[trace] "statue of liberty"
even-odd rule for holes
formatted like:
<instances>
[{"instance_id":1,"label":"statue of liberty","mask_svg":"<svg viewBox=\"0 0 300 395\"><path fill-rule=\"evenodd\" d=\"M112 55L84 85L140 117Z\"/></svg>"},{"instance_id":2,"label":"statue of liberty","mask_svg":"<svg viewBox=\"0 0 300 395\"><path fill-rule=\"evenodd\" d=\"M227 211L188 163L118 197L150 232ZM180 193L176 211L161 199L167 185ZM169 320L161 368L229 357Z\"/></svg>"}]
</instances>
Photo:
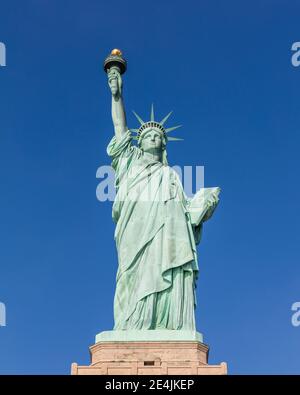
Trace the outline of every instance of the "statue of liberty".
<instances>
[{"instance_id":1,"label":"statue of liberty","mask_svg":"<svg viewBox=\"0 0 300 395\"><path fill-rule=\"evenodd\" d=\"M203 222L210 218L218 203L219 188L202 188L193 199L187 198L178 175L167 163L167 145L169 141L181 140L168 134L178 127L165 128L170 113L160 121L155 120L153 105L151 109L150 120L145 121L135 113L140 125L138 129L128 129L122 94L122 75L126 68L126 63L119 50L114 50L106 60L105 67L112 96L112 117L115 133L107 148L108 155L112 158L112 165L115 172L116 197L114 202L112 216L116 224L115 238L118 255L118 268L114 301L114 330L182 330L195 331L196 283L198 275L197 245L200 241Z\"/></svg>"}]
</instances>

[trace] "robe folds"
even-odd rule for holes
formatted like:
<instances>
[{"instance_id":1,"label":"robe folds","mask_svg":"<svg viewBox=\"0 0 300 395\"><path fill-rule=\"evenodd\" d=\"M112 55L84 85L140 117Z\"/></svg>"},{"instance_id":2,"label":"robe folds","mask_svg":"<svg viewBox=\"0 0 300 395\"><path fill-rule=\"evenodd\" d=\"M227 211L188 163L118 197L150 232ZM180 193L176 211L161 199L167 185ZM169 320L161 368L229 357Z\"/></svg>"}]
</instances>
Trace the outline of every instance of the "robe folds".
<instances>
[{"instance_id":1,"label":"robe folds","mask_svg":"<svg viewBox=\"0 0 300 395\"><path fill-rule=\"evenodd\" d=\"M112 158L112 166L115 172L116 197L113 206L113 218L116 223L115 236L119 264L116 279L116 287L114 301L114 310L115 330L150 329L195 330L195 317L196 295L195 290L198 271L196 244L199 240L202 224L196 229L191 223L188 208L188 202L178 175L172 168L154 160L152 156L133 145L130 131L127 131L118 142L114 135L107 148L107 152Z\"/></svg>"}]
</instances>

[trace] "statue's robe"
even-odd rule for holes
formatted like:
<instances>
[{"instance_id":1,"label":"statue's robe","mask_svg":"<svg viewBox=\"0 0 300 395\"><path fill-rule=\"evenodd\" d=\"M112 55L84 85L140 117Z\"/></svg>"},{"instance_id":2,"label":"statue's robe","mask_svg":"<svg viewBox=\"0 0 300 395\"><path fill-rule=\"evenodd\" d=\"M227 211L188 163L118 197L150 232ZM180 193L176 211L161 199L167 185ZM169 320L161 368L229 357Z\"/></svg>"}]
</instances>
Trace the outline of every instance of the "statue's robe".
<instances>
[{"instance_id":1,"label":"statue's robe","mask_svg":"<svg viewBox=\"0 0 300 395\"><path fill-rule=\"evenodd\" d=\"M112 165L115 171L116 198L113 205L113 218L116 223L115 236L119 263L116 281L116 288L114 302L114 308L115 330L142 329L152 329L195 330L195 316L194 312L196 304L195 290L198 268L195 236L199 236L202 224L196 229L192 226L187 208L188 202L177 174L172 168L154 160L151 156L132 144L130 130L118 142L114 136L108 145L107 152L112 158Z\"/></svg>"}]
</instances>

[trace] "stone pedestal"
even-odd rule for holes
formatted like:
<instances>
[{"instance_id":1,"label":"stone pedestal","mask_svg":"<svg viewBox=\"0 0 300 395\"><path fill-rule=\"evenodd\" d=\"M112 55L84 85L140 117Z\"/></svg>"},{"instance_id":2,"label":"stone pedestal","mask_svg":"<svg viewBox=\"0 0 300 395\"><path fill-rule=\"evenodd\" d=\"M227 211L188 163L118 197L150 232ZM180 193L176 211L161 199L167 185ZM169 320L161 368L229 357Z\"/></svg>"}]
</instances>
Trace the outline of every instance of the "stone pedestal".
<instances>
[{"instance_id":1,"label":"stone pedestal","mask_svg":"<svg viewBox=\"0 0 300 395\"><path fill-rule=\"evenodd\" d=\"M208 365L208 346L198 340L173 340L137 341L129 340L111 341L107 336L103 336L104 340L100 340L90 348L91 362L90 366L80 366L76 363L72 364L71 374L74 375L227 375L227 364L223 362L219 365ZM96 338L101 338L100 333Z\"/></svg>"}]
</instances>

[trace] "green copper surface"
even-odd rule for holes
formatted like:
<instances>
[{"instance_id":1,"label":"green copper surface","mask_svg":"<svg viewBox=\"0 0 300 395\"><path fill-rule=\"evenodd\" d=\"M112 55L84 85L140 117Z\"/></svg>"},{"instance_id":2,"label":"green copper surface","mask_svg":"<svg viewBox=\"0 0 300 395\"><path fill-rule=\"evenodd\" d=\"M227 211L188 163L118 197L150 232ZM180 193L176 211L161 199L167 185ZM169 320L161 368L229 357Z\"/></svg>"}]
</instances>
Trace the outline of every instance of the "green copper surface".
<instances>
[{"instance_id":1,"label":"green copper surface","mask_svg":"<svg viewBox=\"0 0 300 395\"><path fill-rule=\"evenodd\" d=\"M116 198L113 205L112 216L116 224L115 238L118 255L118 266L114 304L114 319L115 323L113 332L103 332L97 336L98 341L108 338L149 340L149 336L160 340L171 337L183 340L190 336L194 339L202 337L196 331L195 318L196 296L195 289L199 271L196 245L200 242L203 223L211 217L218 203L219 188L202 188L192 200L186 197L180 180L176 172L168 166L166 145L168 141L166 134L176 128L166 129L154 122L154 110L152 105L150 120L146 124L139 115L135 114L142 128L138 145L133 144L133 137L127 125L122 93L122 76L113 66L111 70L107 70L109 86L112 94L112 116L115 134L109 143L107 151L112 160L112 166L115 171ZM167 122L168 114L161 122Z\"/></svg>"}]
</instances>

